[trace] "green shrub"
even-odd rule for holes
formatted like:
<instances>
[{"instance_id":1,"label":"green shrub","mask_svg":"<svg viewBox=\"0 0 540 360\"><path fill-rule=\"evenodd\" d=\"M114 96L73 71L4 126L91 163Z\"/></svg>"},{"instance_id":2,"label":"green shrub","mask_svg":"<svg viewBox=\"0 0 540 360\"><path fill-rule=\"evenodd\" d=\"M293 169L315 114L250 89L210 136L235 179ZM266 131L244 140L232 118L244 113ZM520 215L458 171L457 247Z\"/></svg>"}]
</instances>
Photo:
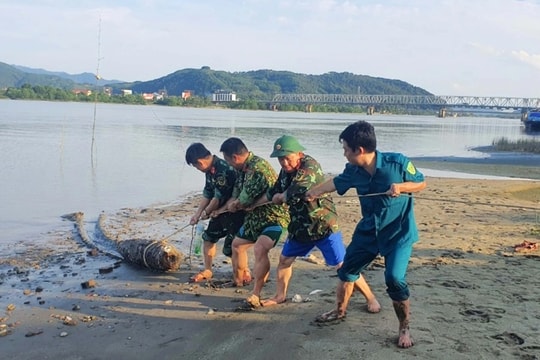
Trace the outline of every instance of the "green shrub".
<instances>
[{"instance_id":1,"label":"green shrub","mask_svg":"<svg viewBox=\"0 0 540 360\"><path fill-rule=\"evenodd\" d=\"M540 154L540 141L533 139L522 139L511 141L504 137L497 139L493 140L492 145L496 151L505 151L524 152L531 153Z\"/></svg>"}]
</instances>

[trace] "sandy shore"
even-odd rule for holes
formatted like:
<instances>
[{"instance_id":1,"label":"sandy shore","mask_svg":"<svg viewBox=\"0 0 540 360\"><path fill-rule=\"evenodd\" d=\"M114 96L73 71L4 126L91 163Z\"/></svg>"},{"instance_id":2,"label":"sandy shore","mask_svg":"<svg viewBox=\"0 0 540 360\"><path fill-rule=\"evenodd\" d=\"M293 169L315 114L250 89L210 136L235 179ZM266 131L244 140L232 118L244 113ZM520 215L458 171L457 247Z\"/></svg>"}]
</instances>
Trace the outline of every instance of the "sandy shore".
<instances>
[{"instance_id":1,"label":"sandy shore","mask_svg":"<svg viewBox=\"0 0 540 360\"><path fill-rule=\"evenodd\" d=\"M406 350L396 348L398 323L386 293L381 262L375 262L365 275L382 305L382 313L368 314L361 296L353 297L346 321L339 324L319 327L311 323L315 316L334 307L336 278L333 270L323 265L298 260L295 266L288 297L299 295L303 301L248 312L236 311L251 288L225 288L208 284L193 285L187 283L189 276L199 269L201 262L199 258L186 259L178 272L156 273L115 260L105 255L92 256L71 231L47 234L49 248L27 248L16 257L3 257L0 263L0 335L0 356L5 359L331 359L539 359L540 348L540 251L515 252L513 246L524 241L540 242L540 182L428 178L428 188L416 197L416 214L421 234L410 263L408 279L411 287L412 316L411 331L417 344ZM148 237L159 240L185 225L197 203L195 197L183 203L139 209L123 209L106 217L106 228L120 239ZM336 199L342 228L347 242L359 216L358 199L351 193ZM222 281L231 278L231 267L227 258L219 256L216 262L215 276ZM189 256L190 227L174 236L173 243ZM272 274L263 294L271 297L275 289L275 269L280 246L272 251ZM96 287L83 290L81 283L95 279ZM100 274L99 269L113 267L112 273Z\"/></svg>"}]
</instances>

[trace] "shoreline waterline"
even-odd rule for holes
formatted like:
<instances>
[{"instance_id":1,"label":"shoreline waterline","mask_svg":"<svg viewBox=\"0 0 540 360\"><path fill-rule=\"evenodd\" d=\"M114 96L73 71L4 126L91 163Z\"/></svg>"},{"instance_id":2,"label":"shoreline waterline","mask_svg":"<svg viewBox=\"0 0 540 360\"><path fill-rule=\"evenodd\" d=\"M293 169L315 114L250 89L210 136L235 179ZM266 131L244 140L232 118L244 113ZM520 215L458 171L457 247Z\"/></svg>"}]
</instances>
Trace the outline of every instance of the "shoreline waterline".
<instances>
[{"instance_id":1,"label":"shoreline waterline","mask_svg":"<svg viewBox=\"0 0 540 360\"><path fill-rule=\"evenodd\" d=\"M452 179L499 180L525 180L531 181L540 180L540 155L530 154L496 152L490 151L488 146L481 149L486 152L487 158L441 157L427 157L411 158L416 167L428 177L432 177ZM26 243L31 242L46 243L47 234L64 233L70 230L71 224L62 219L63 214L50 214L50 216L34 218L30 214L27 220L10 223L4 223L4 238L9 241L0 241L0 250L5 252L7 247L11 246L16 250L16 243ZM123 208L140 208L168 206L184 202L196 195L201 191L190 191L175 198L137 204L132 204L114 209L100 209L94 213L87 213L87 221L92 222L96 221L100 212L110 212L119 211ZM73 209L72 212L83 211L83 209ZM334 172L327 175L334 176Z\"/></svg>"},{"instance_id":2,"label":"shoreline waterline","mask_svg":"<svg viewBox=\"0 0 540 360\"><path fill-rule=\"evenodd\" d=\"M410 157L415 165L429 176L456 178L540 178L540 174L533 175L538 167L532 159L524 170L499 166L486 166L486 157L493 157L480 148L503 134L513 140L528 138L520 129L520 123L512 120L468 117L445 119L423 116L378 115L373 117L356 114L284 113L236 110L200 109L100 105L95 135L96 141L95 153L90 157L93 108L86 103L2 102L1 115L0 148L5 165L0 177L4 207L0 213L0 245L15 244L22 240L45 242L47 232L70 228L61 218L63 214L82 211L91 222L102 212L111 213L124 208L142 208L152 204L165 204L183 199L193 192L200 192L205 179L201 173L185 164L184 153L190 142L202 142L214 153L219 154L219 146L226 137L235 136L244 140L249 149L258 155L267 158L275 139L284 134L296 136L309 154L318 160L327 174L337 174L343 170L345 163L338 138L340 132L348 124L358 120L373 122L377 132L378 148L384 152L401 152ZM528 157L521 154L517 159L508 160L508 165L518 165ZM279 167L278 161L269 160L275 168Z\"/></svg>"},{"instance_id":3,"label":"shoreline waterline","mask_svg":"<svg viewBox=\"0 0 540 360\"><path fill-rule=\"evenodd\" d=\"M480 151L486 155L480 158L452 157L415 157L411 158L416 167L430 171L443 172L443 177L458 177L465 176L468 178L484 178L521 179L540 180L540 154L492 151L490 147L475 148L474 151Z\"/></svg>"},{"instance_id":4,"label":"shoreline waterline","mask_svg":"<svg viewBox=\"0 0 540 360\"><path fill-rule=\"evenodd\" d=\"M513 181L535 181L540 179L540 169L536 166L531 166L527 160L521 165L517 160L518 165L509 165L504 158L495 163L481 164L477 159L451 158L446 161L429 161L417 158L412 160L414 164L428 178L486 180ZM6 243L0 241L0 251L7 251L6 256L13 255L20 252L19 247L31 244L46 246L48 237L67 233L72 230L72 224L61 217L67 214L52 214L46 218L30 219L28 221L15 223L5 229L8 234L12 231L15 237ZM138 209L168 207L187 203L195 196L199 195L201 191L190 191L175 198L131 206L121 207L117 209L103 209L95 213L87 213L87 224L95 224L100 213L109 213L119 212L125 209ZM16 226L28 226L28 231L16 231ZM329 177L337 174L328 174ZM75 212L82 209L74 209Z\"/></svg>"}]
</instances>

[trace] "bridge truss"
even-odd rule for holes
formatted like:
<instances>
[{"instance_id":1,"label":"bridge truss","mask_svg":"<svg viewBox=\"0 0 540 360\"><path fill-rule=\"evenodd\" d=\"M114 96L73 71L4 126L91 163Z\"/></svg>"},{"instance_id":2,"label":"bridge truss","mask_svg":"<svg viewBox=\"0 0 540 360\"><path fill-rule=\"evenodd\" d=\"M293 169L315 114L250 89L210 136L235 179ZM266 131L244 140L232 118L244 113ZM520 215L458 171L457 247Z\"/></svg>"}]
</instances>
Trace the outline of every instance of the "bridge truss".
<instances>
[{"instance_id":1,"label":"bridge truss","mask_svg":"<svg viewBox=\"0 0 540 360\"><path fill-rule=\"evenodd\" d=\"M348 94L276 94L272 100L273 104L285 103L308 104L341 104L375 106L379 105L410 105L427 106L450 107L466 107L506 109L521 109L540 108L540 98L493 97L459 96L414 95L370 95Z\"/></svg>"}]
</instances>

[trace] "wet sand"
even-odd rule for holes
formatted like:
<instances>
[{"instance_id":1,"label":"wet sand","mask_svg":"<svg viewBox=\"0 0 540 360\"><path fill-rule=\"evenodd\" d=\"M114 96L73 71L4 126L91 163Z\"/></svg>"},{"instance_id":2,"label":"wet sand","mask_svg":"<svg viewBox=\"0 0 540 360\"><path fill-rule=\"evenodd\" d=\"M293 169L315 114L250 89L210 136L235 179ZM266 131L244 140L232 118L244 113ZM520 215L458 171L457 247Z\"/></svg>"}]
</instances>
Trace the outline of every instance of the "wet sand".
<instances>
[{"instance_id":1,"label":"wet sand","mask_svg":"<svg viewBox=\"0 0 540 360\"><path fill-rule=\"evenodd\" d=\"M47 246L21 248L18 255L0 260L0 335L0 355L6 359L152 359L350 359L475 359L480 358L537 359L540 349L540 251L515 252L513 246L524 241L540 242L540 181L455 179L429 177L427 189L416 196L416 214L421 236L411 258L408 275L411 291L411 332L416 344L410 349L397 349L397 320L385 290L382 261L375 261L365 274L382 306L381 314L368 314L362 296L353 296L345 322L319 327L311 321L319 314L334 307L336 278L334 270L324 265L298 260L295 264L287 302L282 305L250 311L238 311L242 300L249 294L250 286L243 288L221 287L214 283L188 284L189 277L201 267L201 258L186 259L178 271L158 273L124 263L103 254L91 257L86 246L70 230L47 234ZM119 239L142 238L161 239L185 225L198 203L196 196L180 203L137 209L124 209L106 215L105 228ZM348 242L360 215L357 197L351 192L342 197L335 196L344 238ZM215 262L215 279L226 281L232 277L229 259L220 254ZM170 241L188 256L192 230L189 226ZM263 298L272 296L275 289L275 268L280 250L279 246L271 252L272 268L270 279L263 291ZM81 282L96 280L95 288L82 289ZM113 272L100 274L99 269L113 267ZM303 301L292 302L294 294Z\"/></svg>"},{"instance_id":2,"label":"wet sand","mask_svg":"<svg viewBox=\"0 0 540 360\"><path fill-rule=\"evenodd\" d=\"M479 158L447 157L431 157L413 158L415 165L420 168L449 171L466 174L474 174L515 178L523 178L540 180L540 154L534 154L524 153L495 151L492 146L486 146L472 149L470 150L480 152L485 155Z\"/></svg>"}]
</instances>

